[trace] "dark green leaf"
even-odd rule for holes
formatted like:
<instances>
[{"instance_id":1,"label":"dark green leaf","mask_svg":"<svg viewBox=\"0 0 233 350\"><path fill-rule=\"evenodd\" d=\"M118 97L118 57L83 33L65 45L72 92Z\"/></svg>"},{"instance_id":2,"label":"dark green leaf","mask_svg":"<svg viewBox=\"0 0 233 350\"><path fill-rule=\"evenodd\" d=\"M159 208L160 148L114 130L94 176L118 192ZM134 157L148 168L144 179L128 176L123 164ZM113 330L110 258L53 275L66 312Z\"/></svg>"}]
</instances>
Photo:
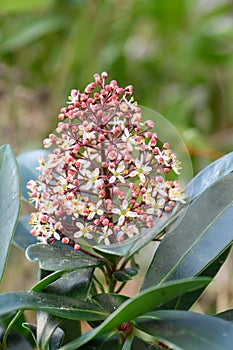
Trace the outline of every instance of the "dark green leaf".
<instances>
[{"instance_id":1,"label":"dark green leaf","mask_svg":"<svg viewBox=\"0 0 233 350\"><path fill-rule=\"evenodd\" d=\"M126 301L117 308L102 324L91 331L86 333L82 336L62 347L60 350L72 350L77 349L91 340L96 337L113 330L119 326L124 322L132 320L136 317L143 314L172 299L189 291L197 289L202 287L209 283L209 279L203 278L201 279L184 281L172 282L165 284L160 287L153 287L146 290L142 292L136 296Z\"/></svg>"},{"instance_id":2,"label":"dark green leaf","mask_svg":"<svg viewBox=\"0 0 233 350\"><path fill-rule=\"evenodd\" d=\"M10 332L7 339L7 350L33 350L33 349L29 342L23 337L15 332ZM4 330L1 326L0 329L0 341L4 334ZM1 348L1 343L0 346Z\"/></svg>"},{"instance_id":3,"label":"dark green leaf","mask_svg":"<svg viewBox=\"0 0 233 350\"><path fill-rule=\"evenodd\" d=\"M54 294L70 297L79 300L86 300L90 286L93 270L89 268L89 269L80 270L76 270L66 274L61 277L44 288L44 292ZM65 343L68 342L77 337L77 334L80 333L80 323L76 321L70 320L69 323L62 318L47 314L44 312L38 312L37 318L38 320L37 340L39 345L42 349L46 348L46 347L49 342L51 337L58 326L64 331L67 330L67 332L64 332L65 339Z\"/></svg>"},{"instance_id":4,"label":"dark green leaf","mask_svg":"<svg viewBox=\"0 0 233 350\"><path fill-rule=\"evenodd\" d=\"M20 207L20 178L17 163L13 153L9 145L5 145L0 147L0 210L0 223L1 221L0 230L1 243L0 246L0 283L4 273L5 266L7 259L13 234L15 229L18 218Z\"/></svg>"},{"instance_id":5,"label":"dark green leaf","mask_svg":"<svg viewBox=\"0 0 233 350\"><path fill-rule=\"evenodd\" d=\"M22 181L22 196L24 200L28 202L29 201L27 185L28 181L32 179L32 180L36 180L39 176L39 172L36 168L39 166L38 162L38 158L41 156L45 157L47 153L43 150L32 150L34 151L30 151L20 154L17 158L18 163L20 170Z\"/></svg>"},{"instance_id":6,"label":"dark green leaf","mask_svg":"<svg viewBox=\"0 0 233 350\"><path fill-rule=\"evenodd\" d=\"M54 245L42 244L36 244L29 247L26 251L26 255L29 260L34 261L39 260L41 269L54 271L57 270L70 270L88 268L100 266L103 262L101 260L88 255L81 252L77 252L73 250L62 248Z\"/></svg>"},{"instance_id":7,"label":"dark green leaf","mask_svg":"<svg viewBox=\"0 0 233 350\"><path fill-rule=\"evenodd\" d=\"M233 342L233 325L229 322L213 317L185 311L176 311L157 311L141 317L141 318L136 321L136 326L145 332L164 342L171 347L175 346L183 350L205 350L209 349L214 350L231 350Z\"/></svg>"},{"instance_id":8,"label":"dark green leaf","mask_svg":"<svg viewBox=\"0 0 233 350\"><path fill-rule=\"evenodd\" d=\"M64 336L64 332L59 330L58 328L65 320L61 318L47 313L42 311L38 311L37 316L37 339L38 347L45 350L48 344L51 340L57 344L60 345L60 343Z\"/></svg>"},{"instance_id":9,"label":"dark green leaf","mask_svg":"<svg viewBox=\"0 0 233 350\"><path fill-rule=\"evenodd\" d=\"M185 188L185 192L188 200L193 200L197 197L202 193L216 181L232 172L233 170L233 151L215 161L205 168L194 177Z\"/></svg>"},{"instance_id":10,"label":"dark green leaf","mask_svg":"<svg viewBox=\"0 0 233 350\"><path fill-rule=\"evenodd\" d=\"M99 320L104 319L109 315L102 308L95 303L90 301L81 301L74 299L66 297L44 293L30 292L10 292L0 294L0 315L4 315L15 310L23 309L32 310L39 310L47 312L53 315L58 316L65 318L79 320Z\"/></svg>"},{"instance_id":11,"label":"dark green leaf","mask_svg":"<svg viewBox=\"0 0 233 350\"><path fill-rule=\"evenodd\" d=\"M159 348L144 341L138 337L135 336L132 344L132 350L161 350L161 348Z\"/></svg>"},{"instance_id":12,"label":"dark green leaf","mask_svg":"<svg viewBox=\"0 0 233 350\"><path fill-rule=\"evenodd\" d=\"M87 269L75 270L64 275L58 279L54 282L45 287L44 291L48 293L63 295L80 300L86 300L89 290L92 279L93 269L89 268Z\"/></svg>"},{"instance_id":13,"label":"dark green leaf","mask_svg":"<svg viewBox=\"0 0 233 350\"><path fill-rule=\"evenodd\" d=\"M80 350L110 350L108 349L115 350L122 350L122 346L120 344L120 340L119 333L113 333L113 336L112 334L108 334L100 337L96 337L95 339L80 347Z\"/></svg>"},{"instance_id":14,"label":"dark green leaf","mask_svg":"<svg viewBox=\"0 0 233 350\"><path fill-rule=\"evenodd\" d=\"M136 268L134 268L130 267L132 268L127 268L117 271L113 273L113 277L118 281L123 282L133 279L131 278L136 275L138 271Z\"/></svg>"},{"instance_id":15,"label":"dark green leaf","mask_svg":"<svg viewBox=\"0 0 233 350\"><path fill-rule=\"evenodd\" d=\"M143 284L142 289L147 288L152 285L160 284L166 281L192 277L200 274L218 258L222 253L231 243L233 239L233 217L232 213L233 203L233 188L232 184L233 178L233 173L222 178L215 183L196 199L189 207L182 221L172 232L168 232L155 253L154 257L145 277Z\"/></svg>"},{"instance_id":16,"label":"dark green leaf","mask_svg":"<svg viewBox=\"0 0 233 350\"><path fill-rule=\"evenodd\" d=\"M215 316L226 320L232 322L233 322L233 309L229 309L231 310L227 310L223 312L216 314Z\"/></svg>"},{"instance_id":17,"label":"dark green leaf","mask_svg":"<svg viewBox=\"0 0 233 350\"><path fill-rule=\"evenodd\" d=\"M189 310L193 304L197 301L203 292L205 288L201 288L201 289L185 294L182 296L168 303L163 305L162 309L168 310L169 309L185 310ZM210 264L201 273L196 276L201 277L208 277L213 278L217 273L228 256L231 249L231 247L230 247L225 250Z\"/></svg>"},{"instance_id":18,"label":"dark green leaf","mask_svg":"<svg viewBox=\"0 0 233 350\"><path fill-rule=\"evenodd\" d=\"M17 224L13 239L13 244L19 248L23 250L26 250L29 245L35 244L38 242L37 238L30 234L30 230L31 228L29 224L30 217L29 215L25 215L20 217Z\"/></svg>"},{"instance_id":19,"label":"dark green leaf","mask_svg":"<svg viewBox=\"0 0 233 350\"><path fill-rule=\"evenodd\" d=\"M61 345L63 341L64 335L64 331L62 329L58 328L56 328L56 329L52 335L49 346L49 350L57 350Z\"/></svg>"},{"instance_id":20,"label":"dark green leaf","mask_svg":"<svg viewBox=\"0 0 233 350\"><path fill-rule=\"evenodd\" d=\"M100 294L98 294L94 296L93 295L93 299L97 301L104 309L110 313L112 313L124 302L128 299L128 297L120 294L104 293Z\"/></svg>"}]
</instances>

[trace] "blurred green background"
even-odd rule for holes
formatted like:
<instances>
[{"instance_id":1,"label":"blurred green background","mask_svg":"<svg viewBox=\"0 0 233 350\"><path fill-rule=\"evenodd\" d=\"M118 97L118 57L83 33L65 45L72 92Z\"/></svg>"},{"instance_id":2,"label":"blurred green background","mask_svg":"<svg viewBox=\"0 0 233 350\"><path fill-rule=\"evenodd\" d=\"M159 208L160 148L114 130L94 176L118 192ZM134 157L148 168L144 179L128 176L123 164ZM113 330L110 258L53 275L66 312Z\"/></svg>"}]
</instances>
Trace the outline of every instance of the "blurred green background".
<instances>
[{"instance_id":1,"label":"blurred green background","mask_svg":"<svg viewBox=\"0 0 233 350\"><path fill-rule=\"evenodd\" d=\"M110 78L115 79L123 86L130 84L135 86L135 98L142 105L156 110L167 118L177 129L187 145L192 161L194 173L222 155L232 150L233 136L233 2L228 0L8 0L0 0L0 132L1 144L10 143L16 154L29 149L41 147L42 141L55 126L60 108L64 105L71 88L82 88L91 81L94 72L109 71ZM204 310L220 310L233 305L232 258L223 269L221 279L217 281L198 307ZM29 288L32 280L36 278L34 267L26 262L14 248L11 255L11 265L8 272L13 278L5 278L3 289L16 289Z\"/></svg>"}]
</instances>

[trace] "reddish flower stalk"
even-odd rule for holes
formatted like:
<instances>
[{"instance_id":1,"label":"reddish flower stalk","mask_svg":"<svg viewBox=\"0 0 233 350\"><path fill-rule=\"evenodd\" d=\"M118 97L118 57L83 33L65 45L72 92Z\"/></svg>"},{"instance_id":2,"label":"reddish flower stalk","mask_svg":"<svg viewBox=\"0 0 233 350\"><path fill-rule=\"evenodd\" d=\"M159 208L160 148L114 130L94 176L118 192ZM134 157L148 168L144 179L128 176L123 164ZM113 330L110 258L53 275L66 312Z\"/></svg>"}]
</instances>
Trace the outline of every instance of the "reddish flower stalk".
<instances>
[{"instance_id":1,"label":"reddish flower stalk","mask_svg":"<svg viewBox=\"0 0 233 350\"><path fill-rule=\"evenodd\" d=\"M37 181L29 180L28 185L31 200L39 211L31 215L32 234L38 237L45 242L52 242L59 240L68 245L71 241L75 249L79 249L79 245L83 238L94 244L99 243L109 244L115 242L119 242L142 232L146 228L153 226L154 218L162 216L163 212L169 212L174 206L176 202L184 202L184 193L177 180L166 182L165 175L171 171L179 174L179 163L166 142L160 148L157 143L157 134L153 131L154 122L150 120L143 123L141 119L141 110L132 99L133 87L120 88L115 80L106 85L107 73L94 74L94 81L87 85L84 91L72 90L67 107L62 108L58 117L60 121L56 130L57 135L51 134L44 141L45 148L55 145L53 152L45 159L40 157L38 169L42 172Z\"/></svg>"}]
</instances>

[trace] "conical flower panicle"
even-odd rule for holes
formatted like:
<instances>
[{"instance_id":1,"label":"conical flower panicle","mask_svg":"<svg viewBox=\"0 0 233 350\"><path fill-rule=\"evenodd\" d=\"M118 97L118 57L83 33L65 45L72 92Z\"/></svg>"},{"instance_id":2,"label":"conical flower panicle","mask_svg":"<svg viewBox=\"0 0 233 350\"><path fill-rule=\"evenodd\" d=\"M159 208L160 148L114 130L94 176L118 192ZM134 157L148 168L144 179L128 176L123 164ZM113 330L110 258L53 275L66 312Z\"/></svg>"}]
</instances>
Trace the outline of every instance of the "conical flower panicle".
<instances>
[{"instance_id":1,"label":"conical flower panicle","mask_svg":"<svg viewBox=\"0 0 233 350\"><path fill-rule=\"evenodd\" d=\"M58 117L59 121L55 134L50 134L48 138L44 140L44 148L55 146L53 152L45 159L41 157L39 163L40 176L37 181L29 180L30 199L38 210L31 215L31 233L43 241L50 243L60 239L64 244L69 244L78 250L80 238L88 240L94 244L99 243L108 244L122 241L129 237L140 234L144 228L153 227L154 217L161 217L164 211L169 212L176 202L184 202L184 193L177 180L167 181L165 175L172 171L179 175L179 162L167 143L159 147L156 133L152 131L154 127L154 122L150 120L143 123L141 119L141 110L132 99L133 87L129 86L121 88L114 79L109 84L105 83L108 74L104 72L100 75L94 74L94 81L87 85L84 91L72 90L67 107L62 108Z\"/></svg>"}]
</instances>

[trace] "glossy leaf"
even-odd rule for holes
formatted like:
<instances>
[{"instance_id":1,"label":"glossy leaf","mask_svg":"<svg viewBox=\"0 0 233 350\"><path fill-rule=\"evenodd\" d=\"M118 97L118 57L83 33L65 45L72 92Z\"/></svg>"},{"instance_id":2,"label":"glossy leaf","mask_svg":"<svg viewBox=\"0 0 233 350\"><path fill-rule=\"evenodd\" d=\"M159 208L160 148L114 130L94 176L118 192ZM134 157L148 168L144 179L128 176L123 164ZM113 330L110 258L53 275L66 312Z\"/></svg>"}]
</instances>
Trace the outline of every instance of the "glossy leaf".
<instances>
[{"instance_id":1,"label":"glossy leaf","mask_svg":"<svg viewBox=\"0 0 233 350\"><path fill-rule=\"evenodd\" d=\"M75 298L78 300L86 300L89 290L92 279L93 269L89 268L87 269L76 270L65 274L61 277L55 281L45 287L44 290L47 293L62 295L69 296L67 297Z\"/></svg>"},{"instance_id":2,"label":"glossy leaf","mask_svg":"<svg viewBox=\"0 0 233 350\"><path fill-rule=\"evenodd\" d=\"M20 207L20 177L16 160L9 145L5 145L0 147L0 210L0 223L1 221L0 230L1 243L0 246L0 282L1 282L3 275L9 251L12 238L16 225L18 218Z\"/></svg>"},{"instance_id":3,"label":"glossy leaf","mask_svg":"<svg viewBox=\"0 0 233 350\"><path fill-rule=\"evenodd\" d=\"M215 182L221 178L227 175L233 171L233 151L212 163L197 174L189 183L185 188L185 192L188 200L193 200L197 197L202 193Z\"/></svg>"},{"instance_id":4,"label":"glossy leaf","mask_svg":"<svg viewBox=\"0 0 233 350\"><path fill-rule=\"evenodd\" d=\"M57 350L61 345L63 341L64 335L64 331L62 329L58 328L56 328L56 329L52 335L49 346L49 350Z\"/></svg>"},{"instance_id":5,"label":"glossy leaf","mask_svg":"<svg viewBox=\"0 0 233 350\"><path fill-rule=\"evenodd\" d=\"M167 283L160 287L153 287L146 290L142 292L136 296L129 299L119 306L102 324L91 331L86 333L82 336L71 342L63 346L62 346L60 350L72 350L77 349L91 340L96 337L113 330L117 327L124 322L132 320L140 315L141 315L172 299L189 291L204 287L210 280L205 278L204 279L180 281L172 283Z\"/></svg>"},{"instance_id":6,"label":"glossy leaf","mask_svg":"<svg viewBox=\"0 0 233 350\"><path fill-rule=\"evenodd\" d=\"M105 293L101 293L94 296L93 295L93 299L97 301L104 309L110 313L114 312L120 305L128 299L128 297L120 294Z\"/></svg>"},{"instance_id":7,"label":"glossy leaf","mask_svg":"<svg viewBox=\"0 0 233 350\"><path fill-rule=\"evenodd\" d=\"M76 270L66 274L61 277L44 288L44 292L74 298L78 300L86 300L90 286L93 270L94 269L88 269L80 270ZM69 326L68 322L61 318L56 316L50 315L44 312L38 312L37 319L38 320L37 339L39 345L43 350L50 341L50 339L58 326L64 330L67 330L67 332L63 332L65 337L66 342L70 341L75 338L80 331L80 325L78 321L69 320Z\"/></svg>"},{"instance_id":8,"label":"glossy leaf","mask_svg":"<svg viewBox=\"0 0 233 350\"><path fill-rule=\"evenodd\" d=\"M7 350L33 350L33 348L27 340L21 335L15 332L10 332L7 339ZM0 327L0 341L4 334L4 328ZM0 346L1 348L1 343Z\"/></svg>"},{"instance_id":9,"label":"glossy leaf","mask_svg":"<svg viewBox=\"0 0 233 350\"><path fill-rule=\"evenodd\" d=\"M9 292L0 294L0 316L16 310L22 309L33 310L39 310L47 312L53 315L69 319L82 320L100 320L104 319L109 315L99 305L93 302L89 301L81 301L74 299L66 297L44 293L30 292Z\"/></svg>"},{"instance_id":10,"label":"glossy leaf","mask_svg":"<svg viewBox=\"0 0 233 350\"><path fill-rule=\"evenodd\" d=\"M38 311L37 318L37 339L38 347L42 349L46 349L46 347L52 338L53 338L53 342L58 343L60 344L61 340L64 336L64 332L58 330L58 326L60 326L65 320L61 318L47 313L42 311Z\"/></svg>"},{"instance_id":11,"label":"glossy leaf","mask_svg":"<svg viewBox=\"0 0 233 350\"><path fill-rule=\"evenodd\" d=\"M176 299L163 305L162 309L170 309L185 310L189 310L193 304L197 301L202 294L205 288L191 292L187 293ZM200 272L201 273L196 276L201 277L207 277L214 278L214 277L217 273L227 258L232 247L228 247L213 261L207 266L207 268Z\"/></svg>"},{"instance_id":12,"label":"glossy leaf","mask_svg":"<svg viewBox=\"0 0 233 350\"><path fill-rule=\"evenodd\" d=\"M54 245L42 244L36 244L29 247L26 251L26 255L29 260L34 261L39 260L39 264L41 269L54 271L57 270L70 270L88 268L100 266L103 262L101 260L85 254L81 252L77 252L73 250L69 249L62 248Z\"/></svg>"},{"instance_id":13,"label":"glossy leaf","mask_svg":"<svg viewBox=\"0 0 233 350\"><path fill-rule=\"evenodd\" d=\"M218 317L224 319L228 321L233 322L233 309L229 309L231 310L227 310L222 312L215 315L215 317Z\"/></svg>"},{"instance_id":14,"label":"glossy leaf","mask_svg":"<svg viewBox=\"0 0 233 350\"><path fill-rule=\"evenodd\" d=\"M35 180L39 177L39 172L36 168L38 167L38 158L41 156L45 157L46 153L44 150L34 150L32 151L24 152L17 157L17 159L20 170L22 181L22 196L24 200L28 202L29 201L27 185L27 182L32 179Z\"/></svg>"},{"instance_id":15,"label":"glossy leaf","mask_svg":"<svg viewBox=\"0 0 233 350\"><path fill-rule=\"evenodd\" d=\"M34 236L30 234L30 230L31 228L29 224L30 216L28 215L24 215L19 218L15 231L13 239L13 244L19 248L25 251L30 245L35 244L39 241Z\"/></svg>"},{"instance_id":16,"label":"glossy leaf","mask_svg":"<svg viewBox=\"0 0 233 350\"><path fill-rule=\"evenodd\" d=\"M229 322L213 317L196 313L183 311L176 311L157 311L141 317L141 318L136 321L136 326L145 332L163 341L169 346L173 348L173 346L183 350L189 349L190 350L204 350L208 349L215 350L231 350L233 342L233 325Z\"/></svg>"},{"instance_id":17,"label":"glossy leaf","mask_svg":"<svg viewBox=\"0 0 233 350\"><path fill-rule=\"evenodd\" d=\"M207 268L231 243L233 239L233 218L232 214L233 202L233 188L232 184L233 178L233 173L222 178L215 183L196 199L189 207L182 221L172 232L168 232L155 253L154 257L145 277L142 288L144 289L156 284L161 284L166 281L173 280L177 280L181 278L191 278L199 274Z\"/></svg>"},{"instance_id":18,"label":"glossy leaf","mask_svg":"<svg viewBox=\"0 0 233 350\"><path fill-rule=\"evenodd\" d=\"M115 350L122 350L122 346L120 344L120 340L119 333L112 333L114 334L109 334L99 337L97 337L93 340L80 347L80 350L110 350L108 349Z\"/></svg>"},{"instance_id":19,"label":"glossy leaf","mask_svg":"<svg viewBox=\"0 0 233 350\"><path fill-rule=\"evenodd\" d=\"M131 280L136 274L137 276L138 271L137 269L133 267L129 267L115 272L114 274L113 272L113 277L118 281L123 282Z\"/></svg>"},{"instance_id":20,"label":"glossy leaf","mask_svg":"<svg viewBox=\"0 0 233 350\"><path fill-rule=\"evenodd\" d=\"M144 341L138 337L135 336L133 340L132 347L133 350L161 350L161 348L159 348L156 346L148 343Z\"/></svg>"}]
</instances>

